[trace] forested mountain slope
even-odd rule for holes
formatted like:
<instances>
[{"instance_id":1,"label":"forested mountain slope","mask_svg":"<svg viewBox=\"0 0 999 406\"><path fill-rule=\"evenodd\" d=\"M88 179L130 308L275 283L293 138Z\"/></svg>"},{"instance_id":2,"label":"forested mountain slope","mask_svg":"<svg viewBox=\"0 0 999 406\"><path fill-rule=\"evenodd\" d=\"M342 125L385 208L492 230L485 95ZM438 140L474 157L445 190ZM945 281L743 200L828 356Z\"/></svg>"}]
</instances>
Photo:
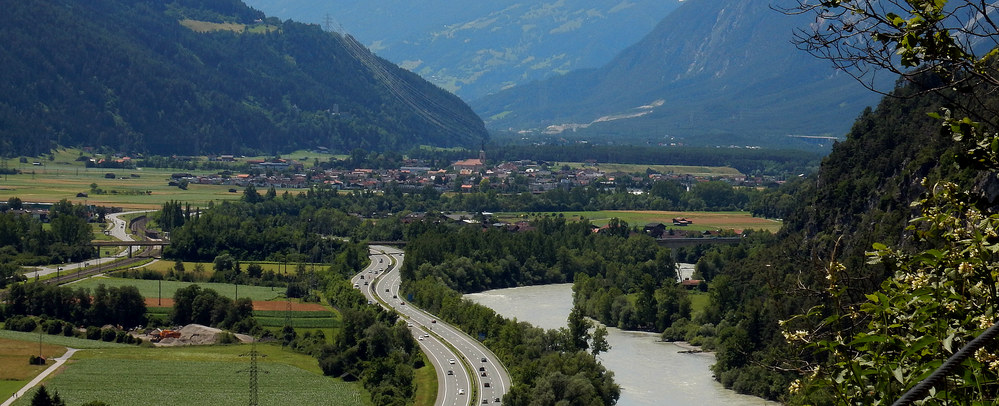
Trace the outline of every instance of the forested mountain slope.
<instances>
[{"instance_id":1,"label":"forested mountain slope","mask_svg":"<svg viewBox=\"0 0 999 406\"><path fill-rule=\"evenodd\" d=\"M940 110L943 103L937 96L919 93L913 85L896 90L897 97L886 97L876 110L867 110L855 123L846 141L837 144L823 163L818 174L783 188L778 194L786 194L799 203L787 217L776 242L717 250L707 255L697 267L712 281L711 303L699 322L717 326L718 363L714 370L724 384L737 390L776 399L784 396L800 359L809 356L788 346L779 323L816 305L826 304L828 310L865 300L864 295L876 290L891 273L883 264L867 264L866 253L878 242L908 250L924 248L914 241L906 227L918 212L909 205L927 191L925 186L940 180L954 181L966 190L988 190L988 178L972 170L959 169L955 162L964 152L963 147L941 134L939 121L926 115ZM832 282L844 288L842 295L835 297L826 294ZM832 260L844 265L836 271L835 281L831 280L829 267Z\"/></svg>"},{"instance_id":2,"label":"forested mountain slope","mask_svg":"<svg viewBox=\"0 0 999 406\"><path fill-rule=\"evenodd\" d=\"M667 16L642 40L620 53L609 63L595 70L578 71L544 81L521 86L471 102L490 128L519 130L524 129L559 131L566 137L614 136L619 140L639 134L652 142L676 141L688 144L787 145L789 135L823 135L840 137L849 129L849 125L865 107L876 104L877 97L847 75L835 71L830 65L799 50L791 42L794 27L808 27L812 21L806 16L789 16L773 9L788 1L728 0L690 0ZM886 75L888 90L892 79Z\"/></svg>"},{"instance_id":3,"label":"forested mountain slope","mask_svg":"<svg viewBox=\"0 0 999 406\"><path fill-rule=\"evenodd\" d=\"M482 122L460 99L373 55L348 38L324 32L317 26L270 18L236 0L211 1L179 0L166 2L150 0L27 0L7 3L0 17L0 60L5 74L0 75L0 155L41 154L55 145L104 147L114 151L188 154L261 152L274 153L293 149L324 146L334 150L399 148L423 144L442 146L477 146L486 135Z\"/></svg>"}]
</instances>

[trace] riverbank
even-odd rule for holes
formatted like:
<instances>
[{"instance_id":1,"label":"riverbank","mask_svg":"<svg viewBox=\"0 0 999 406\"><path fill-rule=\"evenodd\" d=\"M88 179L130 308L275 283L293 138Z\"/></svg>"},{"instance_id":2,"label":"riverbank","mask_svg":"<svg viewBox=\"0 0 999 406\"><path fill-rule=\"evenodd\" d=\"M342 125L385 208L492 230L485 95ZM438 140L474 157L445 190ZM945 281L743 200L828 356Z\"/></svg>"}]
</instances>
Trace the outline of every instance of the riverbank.
<instances>
[{"instance_id":1,"label":"riverbank","mask_svg":"<svg viewBox=\"0 0 999 406\"><path fill-rule=\"evenodd\" d=\"M710 367L715 361L715 354L711 352L683 352L700 348L686 343L664 342L658 333L626 331L608 326L608 341L611 346L610 350L597 356L606 368L615 374L614 378L623 391L617 405L628 406L677 405L719 406L778 405L759 398L739 394L725 388L714 379ZM527 322L546 329L564 328L572 306L572 284L559 284L502 289L466 295L468 299L493 309L503 316Z\"/></svg>"},{"instance_id":2,"label":"riverbank","mask_svg":"<svg viewBox=\"0 0 999 406\"><path fill-rule=\"evenodd\" d=\"M699 346L697 346L685 341L675 341L671 342L667 342L682 348L681 353L693 353L714 354L713 351L704 350Z\"/></svg>"}]
</instances>

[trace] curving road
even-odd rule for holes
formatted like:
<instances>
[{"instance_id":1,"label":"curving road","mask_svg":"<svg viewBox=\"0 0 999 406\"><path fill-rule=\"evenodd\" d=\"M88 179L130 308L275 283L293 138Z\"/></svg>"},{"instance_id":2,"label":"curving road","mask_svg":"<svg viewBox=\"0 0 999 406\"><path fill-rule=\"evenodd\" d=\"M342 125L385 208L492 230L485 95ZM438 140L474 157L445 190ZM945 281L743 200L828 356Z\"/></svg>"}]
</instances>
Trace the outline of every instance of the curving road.
<instances>
[{"instance_id":1,"label":"curving road","mask_svg":"<svg viewBox=\"0 0 999 406\"><path fill-rule=\"evenodd\" d=\"M136 241L133 237L127 233L127 221L121 218L121 216L138 213L151 212L155 210L143 210L137 211L124 212L109 214L105 217L109 225L106 229L109 235L120 241ZM72 271L83 269L88 267L93 264L100 264L102 261L107 262L108 258L99 258L82 262L38 267L36 271L27 272L23 275L29 279L55 273L62 271L68 274ZM121 258L128 256L129 248L139 252L144 247L123 247L126 248L109 259Z\"/></svg>"},{"instance_id":2,"label":"curving road","mask_svg":"<svg viewBox=\"0 0 999 406\"><path fill-rule=\"evenodd\" d=\"M371 265L351 280L372 303L377 302L399 313L411 326L414 336L423 338L419 343L436 368L439 382L437 405L499 404L502 397L509 390L510 382L509 374L493 353L481 343L451 325L437 320L435 316L409 304L399 296L400 277L399 270L405 255L401 250L385 246L371 246ZM474 384L475 392L470 391ZM460 390L464 392L457 396Z\"/></svg>"}]
</instances>

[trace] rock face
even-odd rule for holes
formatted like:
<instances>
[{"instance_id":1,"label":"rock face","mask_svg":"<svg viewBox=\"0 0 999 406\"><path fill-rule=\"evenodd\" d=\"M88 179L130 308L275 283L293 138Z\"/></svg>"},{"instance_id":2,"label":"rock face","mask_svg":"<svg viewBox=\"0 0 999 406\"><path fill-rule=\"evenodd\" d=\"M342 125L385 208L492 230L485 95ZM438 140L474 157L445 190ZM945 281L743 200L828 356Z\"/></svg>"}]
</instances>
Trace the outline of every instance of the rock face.
<instances>
[{"instance_id":1,"label":"rock face","mask_svg":"<svg viewBox=\"0 0 999 406\"><path fill-rule=\"evenodd\" d=\"M321 0L247 0L246 4L276 16L311 23L331 23L333 29L342 29L354 36L381 56L417 73L426 79L470 101L513 86L562 74L572 70L599 67L652 30L658 22L681 4L680 0L638 0L616 1L570 0L523 1L519 0L473 1L448 0L429 2L415 2L404 0L386 0L374 1L352 0L332 2Z\"/></svg>"},{"instance_id":2,"label":"rock face","mask_svg":"<svg viewBox=\"0 0 999 406\"><path fill-rule=\"evenodd\" d=\"M569 129L596 134L654 133L660 136L682 137L687 144L698 144L698 138L715 135L709 142L717 144L727 139L761 145L768 141L780 144L790 135L821 135L842 136L865 107L877 103L879 96L863 87L847 74L835 71L828 62L814 58L791 43L795 29L808 26L811 17L786 15L770 8L785 0L770 2L754 0L690 0L664 18L651 33L599 69L573 72L563 76L515 88L471 102L473 107L491 128L520 130L539 129ZM892 78L884 75L885 89L890 89Z\"/></svg>"}]
</instances>

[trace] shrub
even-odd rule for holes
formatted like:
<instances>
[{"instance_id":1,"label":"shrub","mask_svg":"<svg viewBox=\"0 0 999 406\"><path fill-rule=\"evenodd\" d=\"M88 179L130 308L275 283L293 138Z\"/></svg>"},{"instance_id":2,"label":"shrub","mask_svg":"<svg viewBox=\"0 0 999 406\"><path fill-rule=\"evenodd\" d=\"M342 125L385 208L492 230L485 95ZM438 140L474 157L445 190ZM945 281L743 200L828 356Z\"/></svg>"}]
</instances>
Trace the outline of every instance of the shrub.
<instances>
[{"instance_id":1,"label":"shrub","mask_svg":"<svg viewBox=\"0 0 999 406\"><path fill-rule=\"evenodd\" d=\"M47 334L51 335L55 335L60 334L63 330L63 326L64 322L60 320L47 320L43 325L44 330Z\"/></svg>"},{"instance_id":2,"label":"shrub","mask_svg":"<svg viewBox=\"0 0 999 406\"><path fill-rule=\"evenodd\" d=\"M100 337L102 341L111 342L115 340L117 336L116 330L109 328L105 329L101 329Z\"/></svg>"},{"instance_id":3,"label":"shrub","mask_svg":"<svg viewBox=\"0 0 999 406\"><path fill-rule=\"evenodd\" d=\"M217 344L234 344L240 342L237 337L233 334L228 332L222 332L218 333L217 338Z\"/></svg>"},{"instance_id":4,"label":"shrub","mask_svg":"<svg viewBox=\"0 0 999 406\"><path fill-rule=\"evenodd\" d=\"M88 326L86 329L86 338L92 340L99 340L101 337L101 329L95 326Z\"/></svg>"},{"instance_id":5,"label":"shrub","mask_svg":"<svg viewBox=\"0 0 999 406\"><path fill-rule=\"evenodd\" d=\"M9 330L25 332L29 332L35 330L37 324L33 318L25 316L16 315L7 319L5 323L5 329Z\"/></svg>"}]
</instances>

